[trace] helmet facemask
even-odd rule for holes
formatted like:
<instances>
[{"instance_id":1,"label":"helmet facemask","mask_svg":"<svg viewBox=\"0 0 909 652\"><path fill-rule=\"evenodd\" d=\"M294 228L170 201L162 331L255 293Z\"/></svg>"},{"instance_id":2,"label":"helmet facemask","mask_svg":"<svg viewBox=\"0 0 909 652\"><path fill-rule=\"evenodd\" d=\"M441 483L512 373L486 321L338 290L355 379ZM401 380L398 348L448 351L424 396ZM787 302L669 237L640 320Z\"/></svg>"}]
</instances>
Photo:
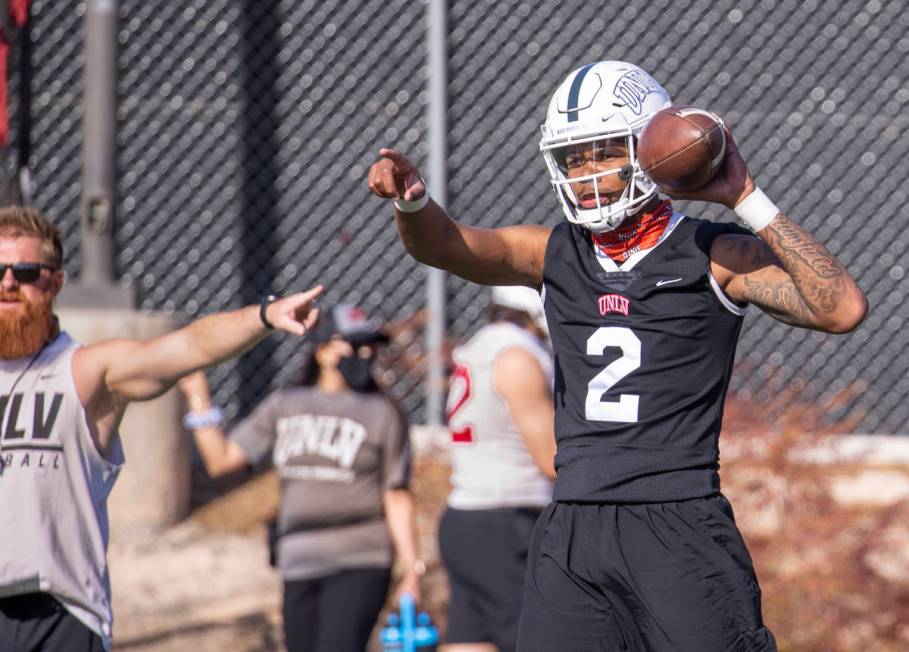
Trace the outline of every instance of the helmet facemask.
<instances>
[{"instance_id":1,"label":"helmet facemask","mask_svg":"<svg viewBox=\"0 0 909 652\"><path fill-rule=\"evenodd\" d=\"M552 144L541 147L544 159L550 174L550 179L559 197L569 221L583 226L596 233L612 230L641 209L657 192L657 186L642 173L636 157L636 138L630 127L626 132L592 136L565 144ZM624 184L621 194L610 201L608 195L616 195L602 188L604 180L609 188ZM590 186L583 196L578 196L575 188L579 184ZM585 167L594 171L586 174L572 174L571 170ZM619 145L624 154L620 157L614 154ZM602 152L613 152L613 155L602 156ZM618 181L607 179L616 176ZM605 162L612 159L612 165Z\"/></svg>"}]
</instances>

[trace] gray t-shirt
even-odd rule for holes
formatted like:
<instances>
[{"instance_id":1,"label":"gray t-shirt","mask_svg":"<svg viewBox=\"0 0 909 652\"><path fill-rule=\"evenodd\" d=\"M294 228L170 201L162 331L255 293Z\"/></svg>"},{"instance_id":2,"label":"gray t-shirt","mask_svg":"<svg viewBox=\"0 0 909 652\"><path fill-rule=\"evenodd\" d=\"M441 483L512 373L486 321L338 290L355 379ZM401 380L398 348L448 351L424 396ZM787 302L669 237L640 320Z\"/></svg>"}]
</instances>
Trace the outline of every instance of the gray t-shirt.
<instances>
[{"instance_id":1,"label":"gray t-shirt","mask_svg":"<svg viewBox=\"0 0 909 652\"><path fill-rule=\"evenodd\" d=\"M392 547L384 516L383 495L384 491L408 487L410 471L410 449L406 425L393 404L383 394L351 392L327 393L307 387L280 390L269 395L232 433L231 438L243 449L252 465L261 468L270 462L277 470L281 484L278 555L279 567L285 580L306 579L353 567L389 567L392 562Z\"/></svg>"}]
</instances>

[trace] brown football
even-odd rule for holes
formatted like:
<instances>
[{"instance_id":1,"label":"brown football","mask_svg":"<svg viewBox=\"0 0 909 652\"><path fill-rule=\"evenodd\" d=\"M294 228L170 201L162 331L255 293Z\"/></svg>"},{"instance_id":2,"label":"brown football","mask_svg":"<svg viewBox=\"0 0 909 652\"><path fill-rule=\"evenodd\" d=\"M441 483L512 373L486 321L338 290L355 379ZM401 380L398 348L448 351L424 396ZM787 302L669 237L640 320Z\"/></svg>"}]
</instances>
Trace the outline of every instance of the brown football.
<instances>
[{"instance_id":1,"label":"brown football","mask_svg":"<svg viewBox=\"0 0 909 652\"><path fill-rule=\"evenodd\" d=\"M701 187L708 182L722 165L726 147L725 131L721 119L712 113L698 108L687 106L671 106L656 113L645 127L639 139L637 157L643 172L658 185L671 191L690 191Z\"/></svg>"}]
</instances>

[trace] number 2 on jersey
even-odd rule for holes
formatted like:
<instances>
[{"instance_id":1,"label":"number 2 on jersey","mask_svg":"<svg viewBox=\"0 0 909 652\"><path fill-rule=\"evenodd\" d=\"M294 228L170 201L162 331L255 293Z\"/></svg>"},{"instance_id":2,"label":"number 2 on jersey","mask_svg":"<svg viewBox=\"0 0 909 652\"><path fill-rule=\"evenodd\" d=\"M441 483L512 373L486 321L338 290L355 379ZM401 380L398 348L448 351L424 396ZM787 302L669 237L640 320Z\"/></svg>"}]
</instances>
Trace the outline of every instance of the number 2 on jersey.
<instances>
[{"instance_id":1,"label":"number 2 on jersey","mask_svg":"<svg viewBox=\"0 0 909 652\"><path fill-rule=\"evenodd\" d=\"M638 422L639 394L620 394L618 400L603 400L604 394L623 378L641 366L641 341L628 327L602 327L597 329L587 341L586 355L602 356L606 348L619 348L622 352L622 356L608 365L589 382L585 405L585 417L590 421Z\"/></svg>"},{"instance_id":2,"label":"number 2 on jersey","mask_svg":"<svg viewBox=\"0 0 909 652\"><path fill-rule=\"evenodd\" d=\"M468 368L460 364L456 364L450 378L449 392L447 410L447 419L453 443L474 443L473 429L469 424L459 428L454 422L455 416L471 396L471 381Z\"/></svg>"}]
</instances>

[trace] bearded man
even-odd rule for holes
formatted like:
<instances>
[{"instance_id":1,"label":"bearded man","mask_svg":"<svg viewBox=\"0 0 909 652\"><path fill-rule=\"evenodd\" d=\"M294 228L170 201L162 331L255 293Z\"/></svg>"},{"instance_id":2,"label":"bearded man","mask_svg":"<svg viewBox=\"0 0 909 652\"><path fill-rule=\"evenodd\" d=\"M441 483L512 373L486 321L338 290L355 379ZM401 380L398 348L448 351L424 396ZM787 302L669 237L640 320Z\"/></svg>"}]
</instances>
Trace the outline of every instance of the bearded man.
<instances>
[{"instance_id":1,"label":"bearded man","mask_svg":"<svg viewBox=\"0 0 909 652\"><path fill-rule=\"evenodd\" d=\"M0 648L5 652L40 650L47 652L96 652L110 649L112 624L110 585L106 556L108 537L107 498L124 461L118 426L130 401L148 400L163 394L183 375L234 357L265 337L272 328L302 336L318 317L313 302L322 290L321 286L280 299L269 295L258 305L203 317L181 329L146 342L117 338L82 347L60 329L52 305L63 284L63 249L59 231L37 210L18 207L0 208L0 533Z\"/></svg>"}]
</instances>

